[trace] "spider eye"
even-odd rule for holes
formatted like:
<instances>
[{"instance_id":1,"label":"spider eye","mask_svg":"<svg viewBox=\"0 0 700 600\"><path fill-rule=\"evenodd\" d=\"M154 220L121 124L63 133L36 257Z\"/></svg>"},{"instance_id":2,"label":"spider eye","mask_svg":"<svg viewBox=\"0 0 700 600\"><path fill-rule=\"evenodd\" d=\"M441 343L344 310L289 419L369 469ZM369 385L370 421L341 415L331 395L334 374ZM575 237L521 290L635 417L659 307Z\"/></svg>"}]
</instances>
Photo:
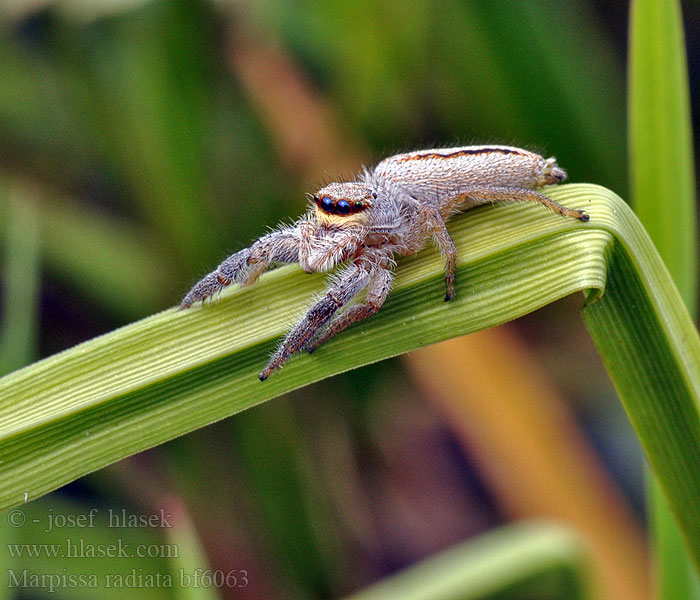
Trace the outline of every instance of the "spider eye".
<instances>
[{"instance_id":1,"label":"spider eye","mask_svg":"<svg viewBox=\"0 0 700 600\"><path fill-rule=\"evenodd\" d=\"M335 207L331 198L327 196L324 196L320 201L320 207L326 212L330 213L334 212Z\"/></svg>"},{"instance_id":2,"label":"spider eye","mask_svg":"<svg viewBox=\"0 0 700 600\"><path fill-rule=\"evenodd\" d=\"M353 205L353 209L356 211L361 211L364 207L364 203L361 201L355 201Z\"/></svg>"},{"instance_id":3,"label":"spider eye","mask_svg":"<svg viewBox=\"0 0 700 600\"><path fill-rule=\"evenodd\" d=\"M339 200L336 204L336 209L338 213L342 215L346 215L350 213L351 209L350 203L346 200Z\"/></svg>"},{"instance_id":4,"label":"spider eye","mask_svg":"<svg viewBox=\"0 0 700 600\"><path fill-rule=\"evenodd\" d=\"M373 192L372 195L374 199L377 199L377 193L375 192Z\"/></svg>"},{"instance_id":5,"label":"spider eye","mask_svg":"<svg viewBox=\"0 0 700 600\"><path fill-rule=\"evenodd\" d=\"M319 198L317 194L313 194L312 199L314 203L318 204L319 200Z\"/></svg>"}]
</instances>

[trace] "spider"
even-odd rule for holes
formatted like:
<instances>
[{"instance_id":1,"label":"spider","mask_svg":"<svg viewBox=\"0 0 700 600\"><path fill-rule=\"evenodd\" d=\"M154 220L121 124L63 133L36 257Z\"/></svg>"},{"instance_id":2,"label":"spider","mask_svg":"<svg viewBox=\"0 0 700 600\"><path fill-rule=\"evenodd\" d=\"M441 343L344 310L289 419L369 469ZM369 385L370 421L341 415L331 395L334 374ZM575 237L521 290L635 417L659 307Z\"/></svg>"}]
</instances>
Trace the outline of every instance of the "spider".
<instances>
[{"instance_id":1,"label":"spider","mask_svg":"<svg viewBox=\"0 0 700 600\"><path fill-rule=\"evenodd\" d=\"M368 318L382 307L392 286L395 255L410 255L420 251L430 237L434 239L446 260L446 302L455 296L456 249L444 223L455 213L485 203L520 201L535 201L561 215L586 221L590 219L585 211L563 207L535 189L563 181L567 175L554 158L546 159L535 153L514 147L491 145L422 150L392 156L382 161L373 169L366 169L354 181L328 184L311 196L314 206L293 225L280 227L257 240L253 245L230 256L195 285L182 301L181 310L208 298L230 284L251 285L270 265L297 262L308 273L329 271L342 262L344 267L332 277L324 295L314 303L299 323L288 333L258 377L263 381L301 348L311 352L352 324ZM357 294L366 289L365 301L342 310Z\"/></svg>"}]
</instances>

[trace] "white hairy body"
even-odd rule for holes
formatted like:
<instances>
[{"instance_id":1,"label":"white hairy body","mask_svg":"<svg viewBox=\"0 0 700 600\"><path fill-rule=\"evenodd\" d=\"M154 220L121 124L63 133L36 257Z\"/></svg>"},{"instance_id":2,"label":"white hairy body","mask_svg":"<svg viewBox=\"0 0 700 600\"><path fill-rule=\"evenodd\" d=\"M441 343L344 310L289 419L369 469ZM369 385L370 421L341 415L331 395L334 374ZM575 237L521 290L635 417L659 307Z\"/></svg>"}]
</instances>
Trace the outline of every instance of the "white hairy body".
<instances>
[{"instance_id":1,"label":"white hairy body","mask_svg":"<svg viewBox=\"0 0 700 600\"><path fill-rule=\"evenodd\" d=\"M535 188L563 181L566 175L553 158L546 159L535 153L513 147L490 145L423 150L389 157L351 182L329 184L313 195L314 207L292 226L284 226L262 237L251 246L232 255L194 286L184 299L181 309L206 299L232 283L250 286L269 265L298 262L306 272L329 271L341 262L346 264L333 278L324 295L310 309L301 322L290 331L259 376L263 381L293 354L302 349L312 351L351 324L369 317L381 308L392 286L395 255L411 255L421 250L430 238L434 239L446 259L446 301L454 297L454 278L456 267L456 249L444 224L455 213L483 203L522 201L537 202L562 215L588 221L585 211L565 208L539 192ZM365 302L343 309L357 294L367 289Z\"/></svg>"}]
</instances>

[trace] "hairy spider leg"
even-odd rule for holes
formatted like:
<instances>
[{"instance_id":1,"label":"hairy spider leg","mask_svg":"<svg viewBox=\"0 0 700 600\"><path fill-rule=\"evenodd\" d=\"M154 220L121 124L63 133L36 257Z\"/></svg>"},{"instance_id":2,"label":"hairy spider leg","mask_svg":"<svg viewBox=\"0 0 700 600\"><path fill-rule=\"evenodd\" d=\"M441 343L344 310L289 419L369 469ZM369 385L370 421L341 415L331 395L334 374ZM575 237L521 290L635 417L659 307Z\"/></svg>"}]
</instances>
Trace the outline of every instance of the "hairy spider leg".
<instances>
[{"instance_id":1,"label":"hairy spider leg","mask_svg":"<svg viewBox=\"0 0 700 600\"><path fill-rule=\"evenodd\" d=\"M431 233L446 261L445 274L446 293L445 297L445 301L451 300L455 295L455 279L457 252L455 245L446 228L445 222L439 211L436 207L428 205L422 205L421 209L424 213L425 223L428 230Z\"/></svg>"},{"instance_id":2,"label":"hairy spider leg","mask_svg":"<svg viewBox=\"0 0 700 600\"><path fill-rule=\"evenodd\" d=\"M589 221L589 216L585 211L581 210L568 208L560 204L541 193L533 189L514 187L506 187L486 185L468 185L460 188L460 194L449 199L448 204L457 207L466 197L478 204L505 202L533 201L541 204L562 216L575 218L585 222Z\"/></svg>"},{"instance_id":3,"label":"hairy spider leg","mask_svg":"<svg viewBox=\"0 0 700 600\"><path fill-rule=\"evenodd\" d=\"M301 233L299 251L299 264L308 273L323 271L328 271L354 254L362 244L364 236L363 230L345 229L335 229L330 237L317 237L318 228L311 224L304 224L300 229Z\"/></svg>"},{"instance_id":4,"label":"hairy spider leg","mask_svg":"<svg viewBox=\"0 0 700 600\"><path fill-rule=\"evenodd\" d=\"M341 273L336 281L327 288L324 296L314 304L304 317L287 335L279 347L272 356L268 364L259 375L261 381L267 379L271 373L283 365L290 356L305 346L308 341L327 323L336 312L347 304L352 298L366 287L370 280L370 273L365 267L353 263Z\"/></svg>"},{"instance_id":5,"label":"hairy spider leg","mask_svg":"<svg viewBox=\"0 0 700 600\"><path fill-rule=\"evenodd\" d=\"M248 270L242 278L231 277L237 281L241 280L241 288L253 284L262 273L273 264L298 262L299 252L300 223L292 227L288 227L274 231L257 240L250 248L250 255L247 260ZM219 268L220 274L229 274L221 268L226 261Z\"/></svg>"},{"instance_id":6,"label":"hairy spider leg","mask_svg":"<svg viewBox=\"0 0 700 600\"><path fill-rule=\"evenodd\" d=\"M252 246L233 254L224 260L215 270L204 277L196 284L182 301L180 309L187 308L199 300L203 301L232 283L239 283L243 286L252 284L267 267L274 263L292 263L298 261L299 251L299 231L297 226L278 230L270 233L257 240Z\"/></svg>"},{"instance_id":7,"label":"hairy spider leg","mask_svg":"<svg viewBox=\"0 0 700 600\"><path fill-rule=\"evenodd\" d=\"M445 197L442 201L438 203L439 208L430 204L421 204L420 209L427 230L432 236L446 260L445 277L446 289L445 302L455 297L455 279L457 252L455 245L446 228L444 214L446 218L468 199L477 204L520 201L534 201L563 216L576 218L585 222L589 220L588 214L584 211L565 207L537 191L528 188L508 187L484 185L467 185L461 187L459 193Z\"/></svg>"},{"instance_id":8,"label":"hairy spider leg","mask_svg":"<svg viewBox=\"0 0 700 600\"><path fill-rule=\"evenodd\" d=\"M311 353L337 334L341 332L351 325L367 318L378 311L383 305L391 289L393 280L393 273L388 269L380 267L373 274L369 284L366 302L359 305L350 307L335 318L326 329L321 331L306 344L305 349Z\"/></svg>"}]
</instances>

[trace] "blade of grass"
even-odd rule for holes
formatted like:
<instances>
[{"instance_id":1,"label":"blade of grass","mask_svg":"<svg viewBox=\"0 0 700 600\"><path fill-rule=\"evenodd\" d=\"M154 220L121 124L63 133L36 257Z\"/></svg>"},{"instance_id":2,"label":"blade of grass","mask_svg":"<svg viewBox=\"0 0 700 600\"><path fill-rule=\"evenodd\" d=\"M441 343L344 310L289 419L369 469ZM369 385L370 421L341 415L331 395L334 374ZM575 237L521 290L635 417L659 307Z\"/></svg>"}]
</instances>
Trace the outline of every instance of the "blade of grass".
<instances>
[{"instance_id":1,"label":"blade of grass","mask_svg":"<svg viewBox=\"0 0 700 600\"><path fill-rule=\"evenodd\" d=\"M670 271L689 309L694 313L697 292L696 221L694 167L685 46L679 2L675 0L636 0L632 4L630 41L629 90L629 136L631 197L635 211L648 231Z\"/></svg>"},{"instance_id":2,"label":"blade of grass","mask_svg":"<svg viewBox=\"0 0 700 600\"><path fill-rule=\"evenodd\" d=\"M263 385L255 377L276 340L323 286L323 276L306 276L295 266L275 270L251 288L233 291L208 307L181 312L172 309L83 344L0 380L0 505L7 506L30 499L104 465L318 379L425 345L504 322L577 290L607 290L599 302L600 291L591 294L584 315L617 384L650 461L661 480L694 557L700 560L700 409L700 339L648 237L626 205L610 191L593 185L568 185L550 191L552 197L570 206L586 208L593 217L588 225L546 214L539 206L518 205L479 208L455 219L450 230L460 253L458 296L453 303L438 302L444 286L442 258L429 250L400 261L395 290L383 310L367 322L346 331L314 354L298 357Z\"/></svg>"},{"instance_id":3,"label":"blade of grass","mask_svg":"<svg viewBox=\"0 0 700 600\"><path fill-rule=\"evenodd\" d=\"M33 200L21 186L15 185L9 188L4 186L0 193L8 199L0 202L0 208L5 208L4 233L5 248L2 272L2 319L0 325L0 373L5 374L26 365L34 359L37 353L39 276L40 270L40 256L39 215Z\"/></svg>"},{"instance_id":4,"label":"blade of grass","mask_svg":"<svg viewBox=\"0 0 700 600\"><path fill-rule=\"evenodd\" d=\"M429 250L402 262L394 292L379 316L351 330L313 355L303 355L291 361L282 372L263 384L256 377L277 340L325 283L324 275L306 275L296 266L278 269L264 276L257 285L228 294L208 306L180 312L174 308L73 348L0 380L0 506L35 497L102 466L316 380L426 344L506 321L579 289L604 286L604 247L610 242L608 233L548 214L539 207L513 206L494 210L488 207L456 220L451 232L461 252L458 297L452 304L442 303L443 267L441 256ZM556 265L550 264L553 254L565 257ZM329 362L327 351L333 351L335 359Z\"/></svg>"},{"instance_id":5,"label":"blade of grass","mask_svg":"<svg viewBox=\"0 0 700 600\"><path fill-rule=\"evenodd\" d=\"M558 525L535 522L523 522L506 526L443 552L394 576L388 578L345 600L451 600L457 598L461 600L475 600L481 598L510 597L520 591L541 590L541 594L535 592L534 597L559 597L574 600L596 597L588 580L589 565L582 541L569 530Z\"/></svg>"},{"instance_id":6,"label":"blade of grass","mask_svg":"<svg viewBox=\"0 0 700 600\"><path fill-rule=\"evenodd\" d=\"M25 197L21 187L3 181L0 185L0 212L4 213L4 227L0 228L4 238L4 249L2 265L2 309L0 323L0 374L5 374L31 362L36 356L38 325L41 247L37 212L32 198ZM20 542L19 532L14 527L2 527L0 531L0 547L8 548L10 544ZM5 556L3 562L7 573L14 569L19 571L17 557ZM0 586L0 600L13 598L14 594L8 586Z\"/></svg>"},{"instance_id":7,"label":"blade of grass","mask_svg":"<svg viewBox=\"0 0 700 600\"><path fill-rule=\"evenodd\" d=\"M629 102L629 151L632 203L665 262L690 312L695 313L697 282L695 191L691 122L684 36L680 6L676 0L636 0L631 5L630 49L628 86ZM651 527L655 550L657 597L667 599L700 597L700 584L691 567L679 533L658 483L651 476L648 487Z\"/></svg>"}]
</instances>

